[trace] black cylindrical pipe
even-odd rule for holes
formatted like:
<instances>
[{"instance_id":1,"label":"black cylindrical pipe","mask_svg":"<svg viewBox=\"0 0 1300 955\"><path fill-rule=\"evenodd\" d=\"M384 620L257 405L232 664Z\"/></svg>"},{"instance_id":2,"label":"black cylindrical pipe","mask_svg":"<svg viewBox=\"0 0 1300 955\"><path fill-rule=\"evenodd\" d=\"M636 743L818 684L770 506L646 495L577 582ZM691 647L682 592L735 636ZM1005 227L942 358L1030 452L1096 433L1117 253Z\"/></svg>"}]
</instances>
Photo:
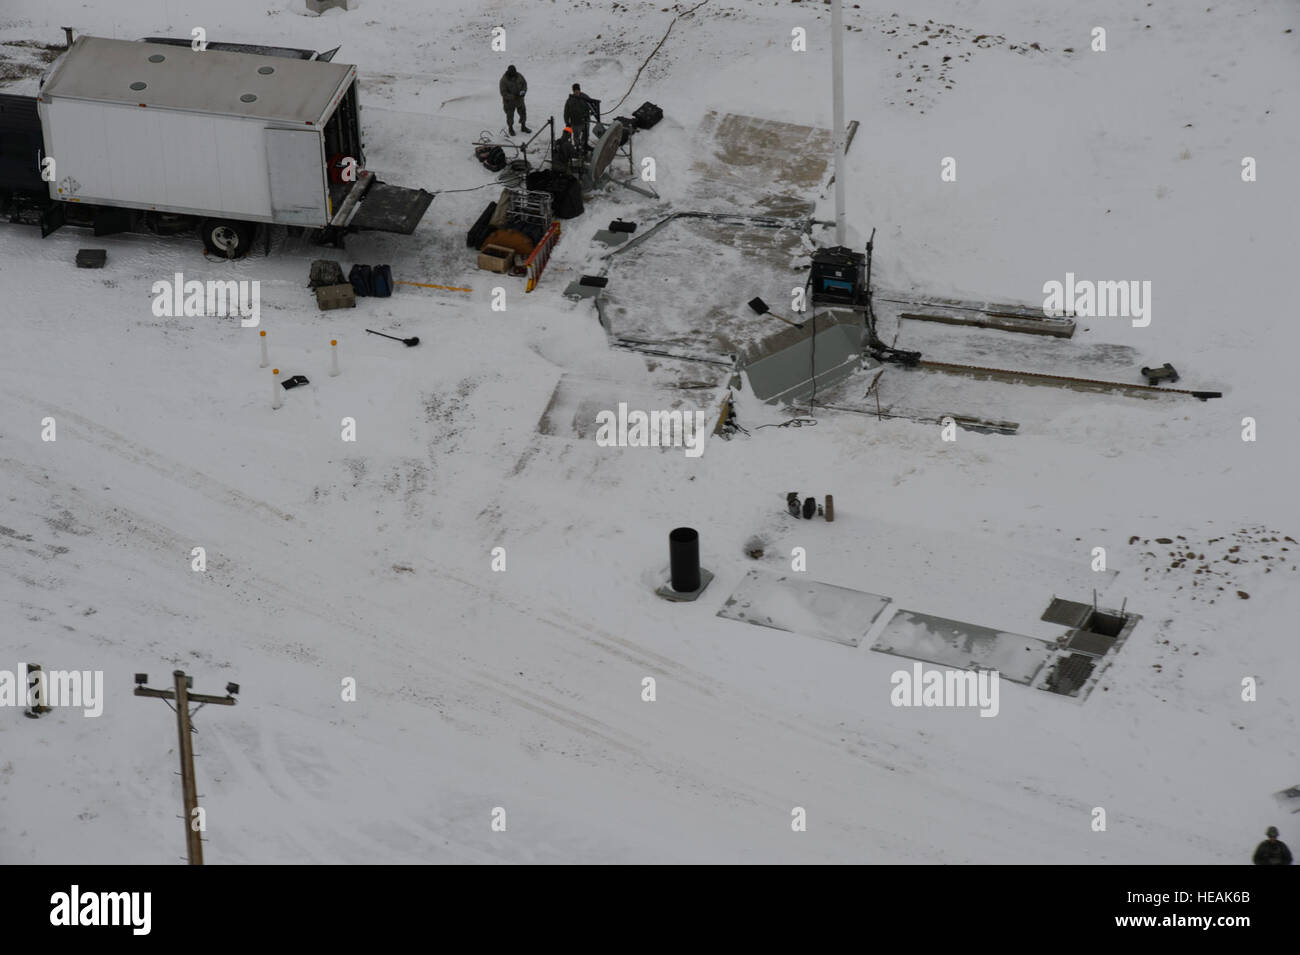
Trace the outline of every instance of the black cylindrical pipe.
<instances>
[{"instance_id":1,"label":"black cylindrical pipe","mask_svg":"<svg viewBox=\"0 0 1300 955\"><path fill-rule=\"evenodd\" d=\"M674 591L681 593L699 590L701 585L698 532L694 528L680 527L671 531L669 536L670 550L671 585Z\"/></svg>"}]
</instances>

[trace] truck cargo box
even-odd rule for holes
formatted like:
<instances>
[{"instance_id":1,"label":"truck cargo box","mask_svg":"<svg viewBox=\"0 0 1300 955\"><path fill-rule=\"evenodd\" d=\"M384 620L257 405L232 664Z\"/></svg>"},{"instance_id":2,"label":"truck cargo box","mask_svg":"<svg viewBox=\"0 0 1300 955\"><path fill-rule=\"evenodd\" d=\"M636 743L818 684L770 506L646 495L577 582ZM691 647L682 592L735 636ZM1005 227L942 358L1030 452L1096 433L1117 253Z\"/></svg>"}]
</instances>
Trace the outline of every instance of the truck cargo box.
<instances>
[{"instance_id":1,"label":"truck cargo box","mask_svg":"<svg viewBox=\"0 0 1300 955\"><path fill-rule=\"evenodd\" d=\"M431 193L382 184L369 172L353 180L330 172L344 156L363 166L355 66L326 61L213 48L198 51L172 43L127 41L81 36L54 67L37 97L46 153L57 160L57 176L48 186L51 200L189 215L204 219L321 228L376 229L411 233L431 200Z\"/></svg>"},{"instance_id":2,"label":"truck cargo box","mask_svg":"<svg viewBox=\"0 0 1300 955\"><path fill-rule=\"evenodd\" d=\"M57 179L50 183L51 199L323 228L331 218L323 137L324 125L356 79L354 66L282 58L81 36L48 79L37 98L48 153L57 161Z\"/></svg>"}]
</instances>

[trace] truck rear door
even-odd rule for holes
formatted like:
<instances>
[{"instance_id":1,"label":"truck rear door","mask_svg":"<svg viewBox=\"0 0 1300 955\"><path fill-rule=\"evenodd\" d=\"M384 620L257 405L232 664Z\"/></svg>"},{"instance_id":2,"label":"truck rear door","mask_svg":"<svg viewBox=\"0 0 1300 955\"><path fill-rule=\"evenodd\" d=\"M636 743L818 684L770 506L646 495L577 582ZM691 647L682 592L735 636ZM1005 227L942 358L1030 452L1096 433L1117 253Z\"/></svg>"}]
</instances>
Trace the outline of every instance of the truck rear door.
<instances>
[{"instance_id":1,"label":"truck rear door","mask_svg":"<svg viewBox=\"0 0 1300 955\"><path fill-rule=\"evenodd\" d=\"M317 130L265 129L265 144L273 222L286 225L323 226L328 222L327 196L321 136Z\"/></svg>"}]
</instances>

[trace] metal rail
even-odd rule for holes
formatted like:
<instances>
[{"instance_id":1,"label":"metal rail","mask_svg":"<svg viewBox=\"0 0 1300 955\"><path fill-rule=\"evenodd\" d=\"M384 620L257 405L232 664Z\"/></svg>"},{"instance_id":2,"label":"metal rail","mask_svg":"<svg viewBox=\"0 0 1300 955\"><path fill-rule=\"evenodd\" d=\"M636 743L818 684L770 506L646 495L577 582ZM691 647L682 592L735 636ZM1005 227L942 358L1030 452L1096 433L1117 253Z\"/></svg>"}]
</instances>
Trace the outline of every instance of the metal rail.
<instances>
[{"instance_id":1,"label":"metal rail","mask_svg":"<svg viewBox=\"0 0 1300 955\"><path fill-rule=\"evenodd\" d=\"M1080 385L1088 386L1088 390L1111 390L1115 389L1137 393L1142 396L1165 394L1180 394L1195 397L1203 401L1212 398L1222 397L1222 392L1181 389L1048 374L924 360L915 363L917 367L943 372L990 377L998 376L1013 380L1023 380L1031 383L1035 381L1066 386Z\"/></svg>"},{"instance_id":2,"label":"metal rail","mask_svg":"<svg viewBox=\"0 0 1300 955\"><path fill-rule=\"evenodd\" d=\"M639 245L670 222L680 218L695 218L734 222L765 228L788 229L799 231L807 231L810 220L728 213L714 213L694 211L682 211L672 213L658 221L640 235L601 257L605 260Z\"/></svg>"}]
</instances>

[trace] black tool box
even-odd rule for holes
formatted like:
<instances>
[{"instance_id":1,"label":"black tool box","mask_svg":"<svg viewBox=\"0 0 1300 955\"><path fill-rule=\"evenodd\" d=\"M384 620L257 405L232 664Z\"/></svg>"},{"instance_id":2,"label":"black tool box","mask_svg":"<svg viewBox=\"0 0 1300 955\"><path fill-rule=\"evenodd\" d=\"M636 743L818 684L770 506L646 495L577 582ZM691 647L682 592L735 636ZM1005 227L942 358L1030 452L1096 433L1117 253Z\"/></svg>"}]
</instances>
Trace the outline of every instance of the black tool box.
<instances>
[{"instance_id":1,"label":"black tool box","mask_svg":"<svg viewBox=\"0 0 1300 955\"><path fill-rule=\"evenodd\" d=\"M811 293L814 304L820 302L855 305L864 303L866 288L865 275L866 257L864 253L855 252L845 247L833 247L819 250L812 256L811 277Z\"/></svg>"}]
</instances>

